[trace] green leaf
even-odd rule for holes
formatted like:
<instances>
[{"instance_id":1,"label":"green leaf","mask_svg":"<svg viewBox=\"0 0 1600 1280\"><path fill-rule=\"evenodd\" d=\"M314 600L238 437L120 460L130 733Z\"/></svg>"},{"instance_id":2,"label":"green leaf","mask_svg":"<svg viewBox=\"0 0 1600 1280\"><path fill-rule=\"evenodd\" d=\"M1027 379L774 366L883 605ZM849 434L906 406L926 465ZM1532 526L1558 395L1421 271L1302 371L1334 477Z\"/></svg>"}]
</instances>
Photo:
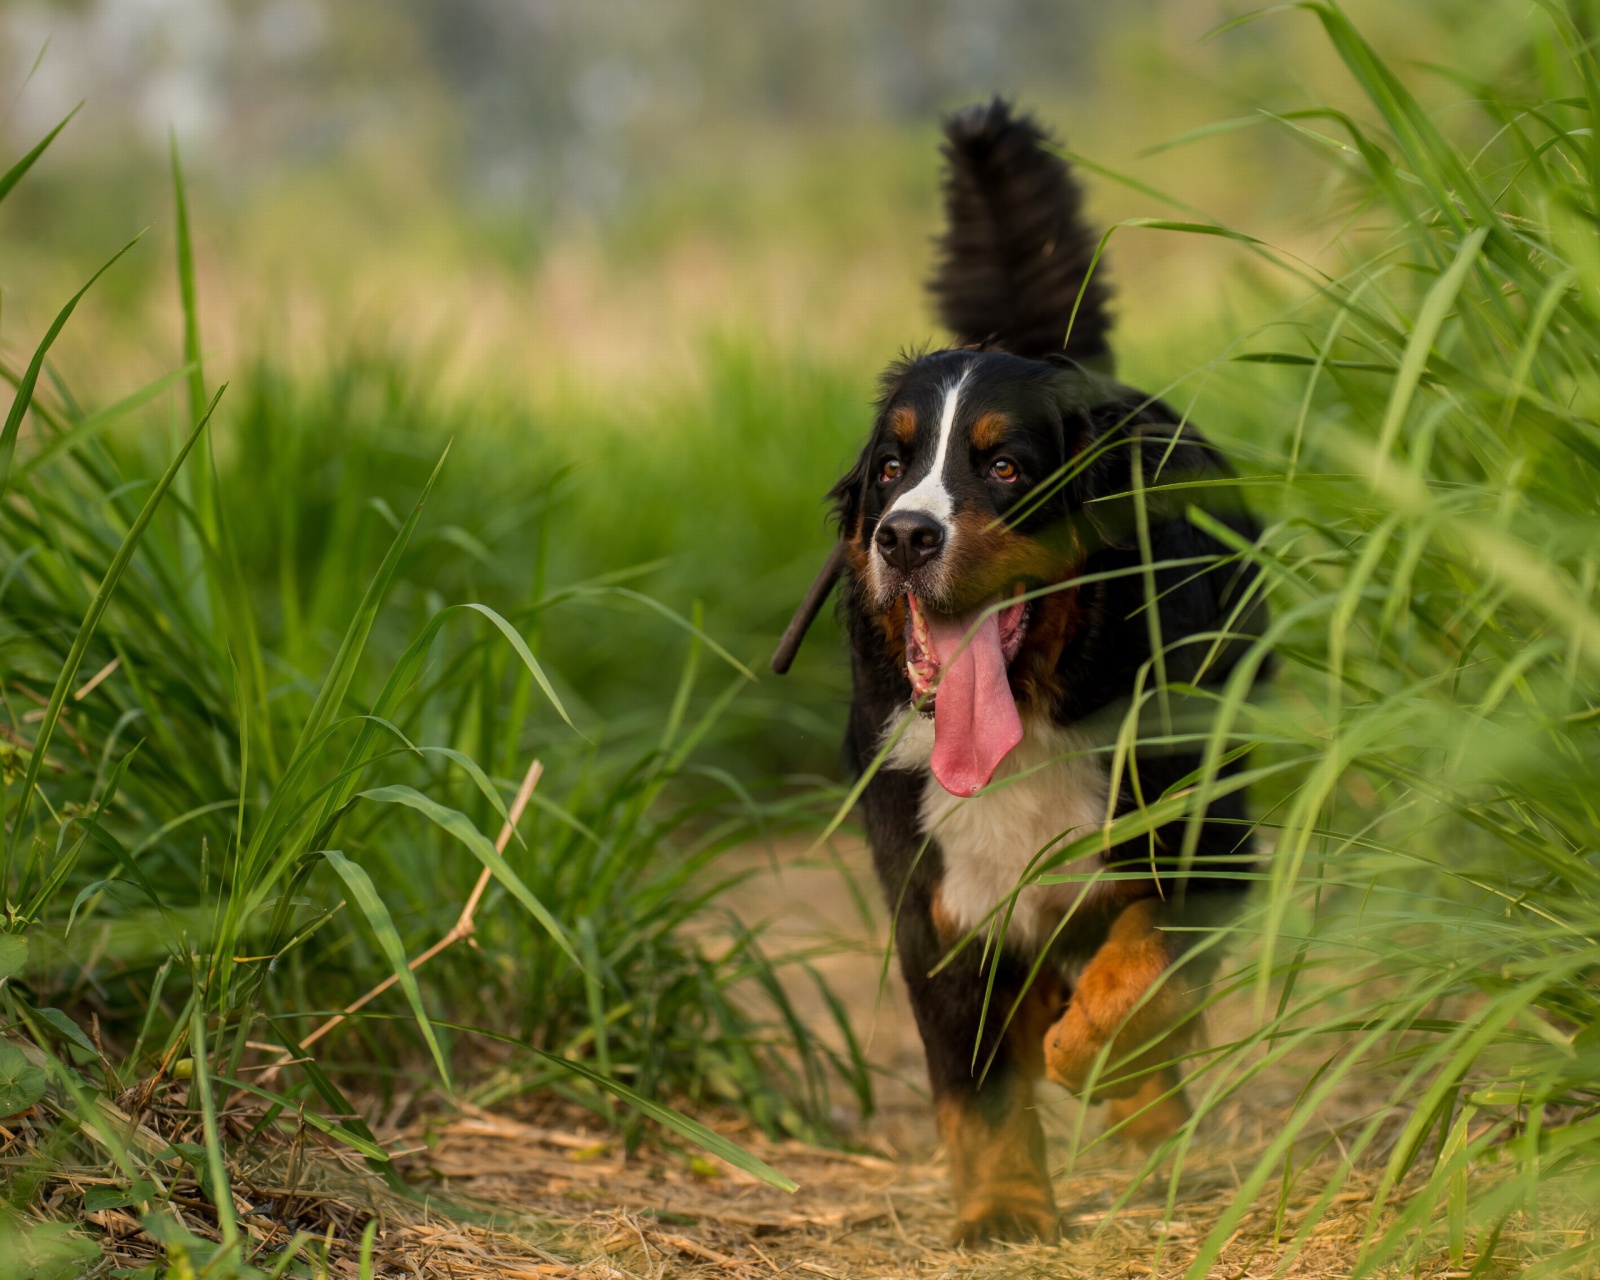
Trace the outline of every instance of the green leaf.
<instances>
[{"instance_id":1,"label":"green leaf","mask_svg":"<svg viewBox=\"0 0 1600 1280\"><path fill-rule=\"evenodd\" d=\"M84 1191L83 1210L86 1214L137 1205L156 1198L158 1191L151 1183L136 1182L127 1187L108 1186L92 1187Z\"/></svg>"},{"instance_id":2,"label":"green leaf","mask_svg":"<svg viewBox=\"0 0 1600 1280\"><path fill-rule=\"evenodd\" d=\"M535 658L524 639L507 620L491 608L476 602L469 602L459 607L472 610L487 618L503 635L512 646L544 694L567 725L576 728L541 666Z\"/></svg>"},{"instance_id":3,"label":"green leaf","mask_svg":"<svg viewBox=\"0 0 1600 1280\"><path fill-rule=\"evenodd\" d=\"M394 1191L402 1195L413 1195L411 1189L401 1178L377 1141L376 1136L351 1102L321 1066L301 1049L294 1037L284 1037L285 1047L291 1049L296 1060L296 1069L304 1075L331 1113L345 1117L345 1127L383 1153L379 1156L365 1156L369 1168L378 1173Z\"/></svg>"},{"instance_id":4,"label":"green leaf","mask_svg":"<svg viewBox=\"0 0 1600 1280\"><path fill-rule=\"evenodd\" d=\"M415 809L466 845L491 872L539 921L580 969L584 967L565 930L539 899L514 872L494 846L477 828L466 815L439 803L408 786L396 784L360 792L359 797L381 803L399 804Z\"/></svg>"},{"instance_id":5,"label":"green leaf","mask_svg":"<svg viewBox=\"0 0 1600 1280\"><path fill-rule=\"evenodd\" d=\"M798 1184L734 1143L700 1123L671 1108L655 1102L612 1079L582 1064L530 1046L531 1052L554 1065L588 1080L663 1126L744 1172L748 1173L781 1190L792 1193L798 1189Z\"/></svg>"},{"instance_id":6,"label":"green leaf","mask_svg":"<svg viewBox=\"0 0 1600 1280\"><path fill-rule=\"evenodd\" d=\"M672 1108L656 1102L581 1062L530 1046L524 1041L479 1027L443 1022L444 1026L532 1053L555 1068L585 1079L666 1128L730 1164L778 1189L793 1193L799 1185L728 1139Z\"/></svg>"},{"instance_id":7,"label":"green leaf","mask_svg":"<svg viewBox=\"0 0 1600 1280\"><path fill-rule=\"evenodd\" d=\"M136 1202L130 1190L118 1187L91 1187L84 1193L83 1209L86 1214L92 1214L106 1210L126 1207Z\"/></svg>"},{"instance_id":8,"label":"green leaf","mask_svg":"<svg viewBox=\"0 0 1600 1280\"><path fill-rule=\"evenodd\" d=\"M189 1025L193 1079L189 1104L191 1109L198 1098L202 1116L202 1131L205 1142L205 1162L197 1168L203 1188L215 1207L224 1246L231 1246L237 1238L236 1212L219 1129L209 1067L209 1051L206 1040L206 1015L198 1001L191 1005Z\"/></svg>"},{"instance_id":9,"label":"green leaf","mask_svg":"<svg viewBox=\"0 0 1600 1280\"><path fill-rule=\"evenodd\" d=\"M28 1109L44 1095L47 1081L45 1071L29 1062L20 1048L12 1044L0 1044L0 1117L11 1116Z\"/></svg>"},{"instance_id":10,"label":"green leaf","mask_svg":"<svg viewBox=\"0 0 1600 1280\"><path fill-rule=\"evenodd\" d=\"M1319 361L1316 357L1293 353L1272 351L1246 352L1232 357L1233 362L1332 368L1358 372L1384 373L1392 375L1398 373L1398 366L1376 361L1362 361L1330 358ZM1437 385L1440 379L1425 372L1420 376L1423 385Z\"/></svg>"},{"instance_id":11,"label":"green leaf","mask_svg":"<svg viewBox=\"0 0 1600 1280\"><path fill-rule=\"evenodd\" d=\"M136 236L107 261L69 301L58 314L38 346L18 387L12 405L0 434L0 496L4 495L8 484L20 426L32 401L33 395L46 355L80 301L97 280L138 241Z\"/></svg>"},{"instance_id":12,"label":"green leaf","mask_svg":"<svg viewBox=\"0 0 1600 1280\"><path fill-rule=\"evenodd\" d=\"M198 1172L203 1171L207 1158L206 1148L202 1145L184 1141L172 1141L165 1150L156 1154L156 1159L166 1162L182 1161Z\"/></svg>"},{"instance_id":13,"label":"green leaf","mask_svg":"<svg viewBox=\"0 0 1600 1280\"><path fill-rule=\"evenodd\" d=\"M342 703L379 611L389 591L433 487L442 471L450 451L447 445L401 530L393 540L378 570L371 580L345 633L323 685L306 720L291 757L300 756L335 715Z\"/></svg>"},{"instance_id":14,"label":"green leaf","mask_svg":"<svg viewBox=\"0 0 1600 1280\"><path fill-rule=\"evenodd\" d=\"M35 1010L38 1016L66 1039L92 1055L96 1055L96 1050L92 1042L79 1025L60 1009L49 1007Z\"/></svg>"},{"instance_id":15,"label":"green leaf","mask_svg":"<svg viewBox=\"0 0 1600 1280\"><path fill-rule=\"evenodd\" d=\"M1488 227L1480 227L1465 239L1452 263L1430 289L1423 302L1403 354L1375 447L1375 466L1381 468L1386 464L1423 375L1428 357L1450 310L1489 233Z\"/></svg>"},{"instance_id":16,"label":"green leaf","mask_svg":"<svg viewBox=\"0 0 1600 1280\"><path fill-rule=\"evenodd\" d=\"M180 299L184 322L183 347L188 373L189 404L191 417L198 414L205 398L193 251L185 186L175 131L170 138L171 164L175 204L176 244Z\"/></svg>"},{"instance_id":17,"label":"green leaf","mask_svg":"<svg viewBox=\"0 0 1600 1280\"><path fill-rule=\"evenodd\" d=\"M614 596L632 601L655 612L674 625L694 636L749 681L758 682L757 676L705 631L668 606L648 595L626 588L612 586L573 588L572 595L576 597Z\"/></svg>"},{"instance_id":18,"label":"green leaf","mask_svg":"<svg viewBox=\"0 0 1600 1280\"><path fill-rule=\"evenodd\" d=\"M41 443L37 451L15 469L18 477L22 477L47 464L62 453L81 446L116 425L118 421L163 393L188 373L181 368L156 379L112 404L85 416L59 435Z\"/></svg>"},{"instance_id":19,"label":"green leaf","mask_svg":"<svg viewBox=\"0 0 1600 1280\"><path fill-rule=\"evenodd\" d=\"M337 850L324 850L322 855L341 877L366 917L405 995L446 1086L450 1086L449 1070L422 1001L420 990L408 962L404 947L387 907L364 869Z\"/></svg>"},{"instance_id":20,"label":"green leaf","mask_svg":"<svg viewBox=\"0 0 1600 1280\"><path fill-rule=\"evenodd\" d=\"M82 107L81 102L30 151L0 177L0 202L4 199L21 178L33 165Z\"/></svg>"},{"instance_id":21,"label":"green leaf","mask_svg":"<svg viewBox=\"0 0 1600 1280\"><path fill-rule=\"evenodd\" d=\"M28 949L27 939L15 934L0 935L0 982L9 979L21 971L26 962Z\"/></svg>"},{"instance_id":22,"label":"green leaf","mask_svg":"<svg viewBox=\"0 0 1600 1280\"><path fill-rule=\"evenodd\" d=\"M1137 217L1125 221L1122 225L1135 228L1154 229L1224 238L1251 245L1262 245L1264 242L1253 236L1219 225L1197 222Z\"/></svg>"}]
</instances>

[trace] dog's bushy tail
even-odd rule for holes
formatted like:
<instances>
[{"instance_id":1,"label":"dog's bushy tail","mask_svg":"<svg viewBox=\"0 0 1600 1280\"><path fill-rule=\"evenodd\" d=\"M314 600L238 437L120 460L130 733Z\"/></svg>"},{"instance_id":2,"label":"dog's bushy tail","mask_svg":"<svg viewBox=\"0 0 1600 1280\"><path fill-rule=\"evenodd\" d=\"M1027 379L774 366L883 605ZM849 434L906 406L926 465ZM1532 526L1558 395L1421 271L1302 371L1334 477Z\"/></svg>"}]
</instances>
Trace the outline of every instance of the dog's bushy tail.
<instances>
[{"instance_id":1,"label":"dog's bushy tail","mask_svg":"<svg viewBox=\"0 0 1600 1280\"><path fill-rule=\"evenodd\" d=\"M962 344L991 345L1031 359L1059 355L1103 364L1109 362L1107 290L1099 278L1099 267L1077 303L1098 240L1081 214L1082 194L1064 161L1049 148L1050 138L1038 124L998 98L960 111L946 121L944 200L948 227L939 242L942 257L930 287L942 320Z\"/></svg>"}]
</instances>

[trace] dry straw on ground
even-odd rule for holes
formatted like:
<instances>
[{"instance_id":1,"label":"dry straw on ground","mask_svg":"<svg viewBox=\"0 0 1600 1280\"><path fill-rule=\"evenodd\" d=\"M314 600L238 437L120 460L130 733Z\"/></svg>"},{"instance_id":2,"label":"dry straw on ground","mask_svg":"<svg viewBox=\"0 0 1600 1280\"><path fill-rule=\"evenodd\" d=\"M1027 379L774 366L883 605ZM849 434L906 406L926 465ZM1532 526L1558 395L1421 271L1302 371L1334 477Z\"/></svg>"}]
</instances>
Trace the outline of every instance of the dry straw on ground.
<instances>
[{"instance_id":1,"label":"dry straw on ground","mask_svg":"<svg viewBox=\"0 0 1600 1280\"><path fill-rule=\"evenodd\" d=\"M571 1105L546 1099L501 1112L470 1108L418 1117L383 1134L417 1195L399 1196L355 1158L330 1149L308 1132L293 1140L253 1139L231 1169L242 1227L269 1254L298 1231L316 1238L305 1258L331 1276L358 1276L362 1229L376 1218L373 1276L460 1280L557 1276L665 1280L670 1277L977 1277L1165 1277L1182 1275L1202 1237L1234 1196L1239 1176L1266 1137L1276 1099L1269 1096L1258 1115L1237 1106L1219 1118L1217 1138L1187 1161L1169 1211L1164 1179L1151 1180L1113 1212L1139 1165L1137 1156L1105 1144L1094 1145L1059 1182L1066 1236L1060 1245L1007 1245L976 1253L952 1250L945 1243L949 1212L942 1157L928 1142L897 1157L771 1142L732 1126L721 1126L802 1184L791 1196L685 1149L649 1142L627 1159L618 1138ZM1246 1215L1211 1274L1234 1279L1343 1276L1365 1232L1376 1169L1350 1179L1292 1261L1285 1251L1338 1163L1334 1152L1301 1171L1281 1212L1271 1196ZM1423 1277L1521 1274L1517 1260L1573 1240L1547 1221L1537 1235L1530 1224L1501 1234L1496 1261L1478 1270L1473 1252L1454 1264L1442 1250L1427 1253L1404 1274ZM110 1209L88 1216L107 1248L104 1270L152 1262L160 1252L129 1209ZM69 1218L85 1192L105 1182L101 1169L54 1172L46 1210ZM217 1239L215 1218L193 1179L172 1179L174 1209L190 1231ZM200 1117L157 1098L144 1121L173 1142L194 1139ZM223 1129L241 1140L258 1117L251 1106L224 1114ZM916 1133L918 1118L889 1116L903 1138Z\"/></svg>"}]
</instances>

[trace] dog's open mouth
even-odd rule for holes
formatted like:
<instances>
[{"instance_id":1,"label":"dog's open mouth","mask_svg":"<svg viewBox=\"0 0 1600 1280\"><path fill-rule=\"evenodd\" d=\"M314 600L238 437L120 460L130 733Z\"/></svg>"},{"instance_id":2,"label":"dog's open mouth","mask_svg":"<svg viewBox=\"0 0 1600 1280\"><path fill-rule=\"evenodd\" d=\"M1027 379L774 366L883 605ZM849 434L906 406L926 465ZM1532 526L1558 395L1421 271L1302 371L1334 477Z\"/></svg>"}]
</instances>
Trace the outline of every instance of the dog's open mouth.
<instances>
[{"instance_id":1,"label":"dog's open mouth","mask_svg":"<svg viewBox=\"0 0 1600 1280\"><path fill-rule=\"evenodd\" d=\"M912 684L915 697L920 701L936 687L942 663L931 636L929 618L934 619L933 627L941 632L953 632L945 653L953 652L972 629L983 608L962 616L941 615L926 609L914 594L907 593L908 610L905 635L907 672ZM1003 662L1008 666L1015 658L1025 637L1031 609L1029 602L1023 601L998 611L995 617ZM1012 596L1022 595L1025 588L1019 583L1011 591ZM923 709L925 714L932 714L934 704L931 700ZM992 607L993 600L982 608Z\"/></svg>"},{"instance_id":2,"label":"dog's open mouth","mask_svg":"<svg viewBox=\"0 0 1600 1280\"><path fill-rule=\"evenodd\" d=\"M988 604L965 615L941 614L925 608L914 594L907 593L906 668L917 699L934 692L935 743L932 766L935 777L952 794L968 797L987 785L1000 761L1021 739L1023 730L1006 671L1020 649L1027 630L1029 606L1024 600L990 613ZM1020 583L1011 593L1013 598L1023 593Z\"/></svg>"}]
</instances>

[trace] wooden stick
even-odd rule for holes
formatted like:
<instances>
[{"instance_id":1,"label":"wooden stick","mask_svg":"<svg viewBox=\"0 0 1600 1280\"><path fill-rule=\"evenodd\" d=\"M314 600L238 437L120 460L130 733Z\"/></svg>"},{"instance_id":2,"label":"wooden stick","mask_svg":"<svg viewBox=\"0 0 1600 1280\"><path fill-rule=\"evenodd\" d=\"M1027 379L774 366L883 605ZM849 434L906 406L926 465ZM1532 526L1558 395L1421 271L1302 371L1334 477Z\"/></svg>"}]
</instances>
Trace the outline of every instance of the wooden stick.
<instances>
[{"instance_id":1,"label":"wooden stick","mask_svg":"<svg viewBox=\"0 0 1600 1280\"><path fill-rule=\"evenodd\" d=\"M770 669L778 675L786 674L792 664L807 631L821 609L839 576L844 566L845 545L842 540L836 543L788 625L770 662Z\"/></svg>"},{"instance_id":2,"label":"wooden stick","mask_svg":"<svg viewBox=\"0 0 1600 1280\"><path fill-rule=\"evenodd\" d=\"M490 879L491 871L485 866L455 925L436 943L410 961L408 967L414 972L440 952L475 932L475 914ZM496 851L503 854L542 774L543 764L536 758L531 764L512 803L507 819L496 841ZM398 981L398 975L391 975L314 1030L301 1043L302 1050L310 1046ZM287 1057L293 1056L293 1051L280 1045L277 1049ZM274 1072L285 1063L280 1063L271 1068Z\"/></svg>"}]
</instances>

